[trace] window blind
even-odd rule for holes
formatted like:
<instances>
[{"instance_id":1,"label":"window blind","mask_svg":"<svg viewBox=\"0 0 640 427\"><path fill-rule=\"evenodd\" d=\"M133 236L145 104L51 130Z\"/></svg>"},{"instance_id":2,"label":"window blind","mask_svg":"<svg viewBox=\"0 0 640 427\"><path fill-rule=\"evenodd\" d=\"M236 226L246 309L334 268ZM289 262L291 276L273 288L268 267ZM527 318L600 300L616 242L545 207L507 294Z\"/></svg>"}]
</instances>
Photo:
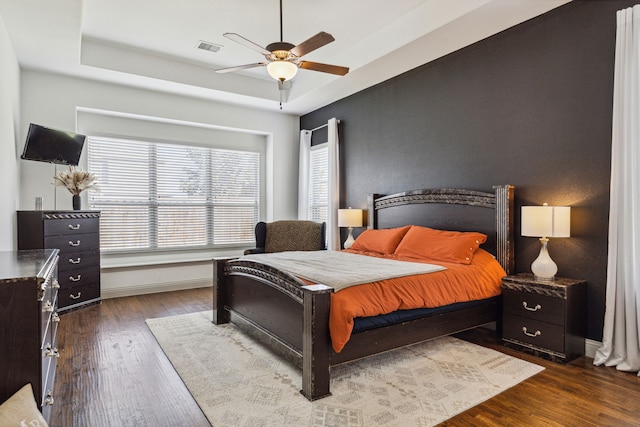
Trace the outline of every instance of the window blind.
<instances>
[{"instance_id":1,"label":"window blind","mask_svg":"<svg viewBox=\"0 0 640 427\"><path fill-rule=\"evenodd\" d=\"M233 150L198 146L95 137L88 137L88 169L98 177L98 189L89 192L89 204L92 209L101 210L101 251L143 251L169 249L210 248L225 246L245 246L254 242L254 228L260 213L260 152Z\"/></svg>"},{"instance_id":2,"label":"window blind","mask_svg":"<svg viewBox=\"0 0 640 427\"><path fill-rule=\"evenodd\" d=\"M309 219L318 222L327 222L328 216L328 143L312 146L310 151L309 180L309 197L308 201L309 211Z\"/></svg>"}]
</instances>

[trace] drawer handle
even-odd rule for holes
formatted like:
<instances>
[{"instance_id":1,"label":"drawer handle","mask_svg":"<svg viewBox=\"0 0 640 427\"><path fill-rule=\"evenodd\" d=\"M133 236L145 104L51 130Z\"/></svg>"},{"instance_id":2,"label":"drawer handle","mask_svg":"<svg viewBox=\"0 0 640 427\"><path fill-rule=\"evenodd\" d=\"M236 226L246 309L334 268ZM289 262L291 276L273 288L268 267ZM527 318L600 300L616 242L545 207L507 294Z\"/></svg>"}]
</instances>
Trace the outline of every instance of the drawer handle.
<instances>
[{"instance_id":1,"label":"drawer handle","mask_svg":"<svg viewBox=\"0 0 640 427\"><path fill-rule=\"evenodd\" d=\"M47 300L45 304L43 306L42 311L45 312L53 312L54 310L53 306L51 302L52 301Z\"/></svg>"},{"instance_id":2,"label":"drawer handle","mask_svg":"<svg viewBox=\"0 0 640 427\"><path fill-rule=\"evenodd\" d=\"M69 280L75 282L77 282L81 280L81 274L78 274L77 277L69 276Z\"/></svg>"},{"instance_id":3,"label":"drawer handle","mask_svg":"<svg viewBox=\"0 0 640 427\"><path fill-rule=\"evenodd\" d=\"M71 246L76 247L80 245L80 240L78 240L75 242L70 241L68 242L69 246Z\"/></svg>"},{"instance_id":4,"label":"drawer handle","mask_svg":"<svg viewBox=\"0 0 640 427\"><path fill-rule=\"evenodd\" d=\"M60 355L57 348L52 348L50 344L47 344L47 346L45 350L44 355L47 357L55 358L59 358L61 356Z\"/></svg>"},{"instance_id":5,"label":"drawer handle","mask_svg":"<svg viewBox=\"0 0 640 427\"><path fill-rule=\"evenodd\" d=\"M74 260L75 259L68 259L68 262L72 264L80 264L81 260L81 259L79 256L78 258Z\"/></svg>"},{"instance_id":6,"label":"drawer handle","mask_svg":"<svg viewBox=\"0 0 640 427\"><path fill-rule=\"evenodd\" d=\"M52 395L52 391L50 389L48 392L47 390L47 395L44 401L44 404L50 406L52 406L54 403L54 399Z\"/></svg>"},{"instance_id":7,"label":"drawer handle","mask_svg":"<svg viewBox=\"0 0 640 427\"><path fill-rule=\"evenodd\" d=\"M523 327L522 330L524 334L530 337L537 337L541 335L541 332L538 330L537 329L535 333L530 333L528 332L526 327Z\"/></svg>"},{"instance_id":8,"label":"drawer handle","mask_svg":"<svg viewBox=\"0 0 640 427\"><path fill-rule=\"evenodd\" d=\"M81 291L79 291L77 295L70 294L69 296L70 298L75 300L80 298L81 296Z\"/></svg>"},{"instance_id":9,"label":"drawer handle","mask_svg":"<svg viewBox=\"0 0 640 427\"><path fill-rule=\"evenodd\" d=\"M536 306L532 308L528 307L528 305L526 301L523 301L523 306L526 310L535 312L536 311L540 310L542 308L541 305L537 304L536 305Z\"/></svg>"},{"instance_id":10,"label":"drawer handle","mask_svg":"<svg viewBox=\"0 0 640 427\"><path fill-rule=\"evenodd\" d=\"M78 224L74 226L71 224L69 224L68 227L70 230L79 230L80 228L80 224Z\"/></svg>"}]
</instances>

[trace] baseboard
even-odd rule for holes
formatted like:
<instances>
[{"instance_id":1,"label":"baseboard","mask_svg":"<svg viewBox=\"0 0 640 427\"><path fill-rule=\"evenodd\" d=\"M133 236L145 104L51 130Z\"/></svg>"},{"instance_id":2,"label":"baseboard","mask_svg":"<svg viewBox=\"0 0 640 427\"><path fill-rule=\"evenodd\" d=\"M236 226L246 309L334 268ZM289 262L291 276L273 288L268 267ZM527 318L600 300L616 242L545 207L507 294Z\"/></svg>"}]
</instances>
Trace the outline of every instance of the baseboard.
<instances>
[{"instance_id":1,"label":"baseboard","mask_svg":"<svg viewBox=\"0 0 640 427\"><path fill-rule=\"evenodd\" d=\"M101 290L101 295L102 299L106 299L147 294L173 291L209 287L213 286L212 281L205 281L201 280L194 280L171 282L167 282L155 284L150 284L127 286Z\"/></svg>"},{"instance_id":2,"label":"baseboard","mask_svg":"<svg viewBox=\"0 0 640 427\"><path fill-rule=\"evenodd\" d=\"M602 343L594 340L588 339L586 339L585 344L585 356L592 358L594 358L596 352L602 345Z\"/></svg>"}]
</instances>

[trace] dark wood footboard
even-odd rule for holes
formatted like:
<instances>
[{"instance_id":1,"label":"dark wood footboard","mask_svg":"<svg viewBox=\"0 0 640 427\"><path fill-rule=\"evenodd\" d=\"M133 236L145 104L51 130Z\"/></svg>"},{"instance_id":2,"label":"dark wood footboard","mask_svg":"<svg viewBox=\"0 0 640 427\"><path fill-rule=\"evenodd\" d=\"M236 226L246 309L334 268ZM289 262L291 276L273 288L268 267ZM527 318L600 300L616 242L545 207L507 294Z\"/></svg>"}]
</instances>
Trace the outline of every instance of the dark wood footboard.
<instances>
[{"instance_id":1,"label":"dark wood footboard","mask_svg":"<svg viewBox=\"0 0 640 427\"><path fill-rule=\"evenodd\" d=\"M301 393L311 401L329 395L331 342L328 327L329 321L330 295L333 289L324 285L307 285L291 275L266 265L251 261L236 259L216 259L214 265L213 323L220 324L232 321L247 333L265 344L275 352L302 369L302 386Z\"/></svg>"}]
</instances>

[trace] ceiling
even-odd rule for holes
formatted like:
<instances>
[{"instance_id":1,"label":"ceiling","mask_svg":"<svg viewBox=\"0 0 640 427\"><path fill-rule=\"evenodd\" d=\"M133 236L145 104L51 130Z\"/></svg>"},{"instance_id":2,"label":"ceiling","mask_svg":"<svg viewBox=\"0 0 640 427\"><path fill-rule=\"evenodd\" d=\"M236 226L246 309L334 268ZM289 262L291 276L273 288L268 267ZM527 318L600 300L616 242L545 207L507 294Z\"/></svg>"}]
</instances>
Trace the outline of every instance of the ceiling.
<instances>
[{"instance_id":1,"label":"ceiling","mask_svg":"<svg viewBox=\"0 0 640 427\"><path fill-rule=\"evenodd\" d=\"M237 33L261 46L280 40L279 0L0 0L0 13L22 68L40 70L198 97L280 112L280 93L276 81L269 77L264 66L235 73L217 74L214 69L258 62L264 59L259 53L221 36L226 32ZM300 70L285 95L282 111L291 114L304 114L461 48L568 2L562 0L283 0L283 39L295 45L322 31L332 34L336 40L306 55L305 60L349 67L351 72L343 77L307 70ZM221 46L217 53L196 49L201 40Z\"/></svg>"}]
</instances>

